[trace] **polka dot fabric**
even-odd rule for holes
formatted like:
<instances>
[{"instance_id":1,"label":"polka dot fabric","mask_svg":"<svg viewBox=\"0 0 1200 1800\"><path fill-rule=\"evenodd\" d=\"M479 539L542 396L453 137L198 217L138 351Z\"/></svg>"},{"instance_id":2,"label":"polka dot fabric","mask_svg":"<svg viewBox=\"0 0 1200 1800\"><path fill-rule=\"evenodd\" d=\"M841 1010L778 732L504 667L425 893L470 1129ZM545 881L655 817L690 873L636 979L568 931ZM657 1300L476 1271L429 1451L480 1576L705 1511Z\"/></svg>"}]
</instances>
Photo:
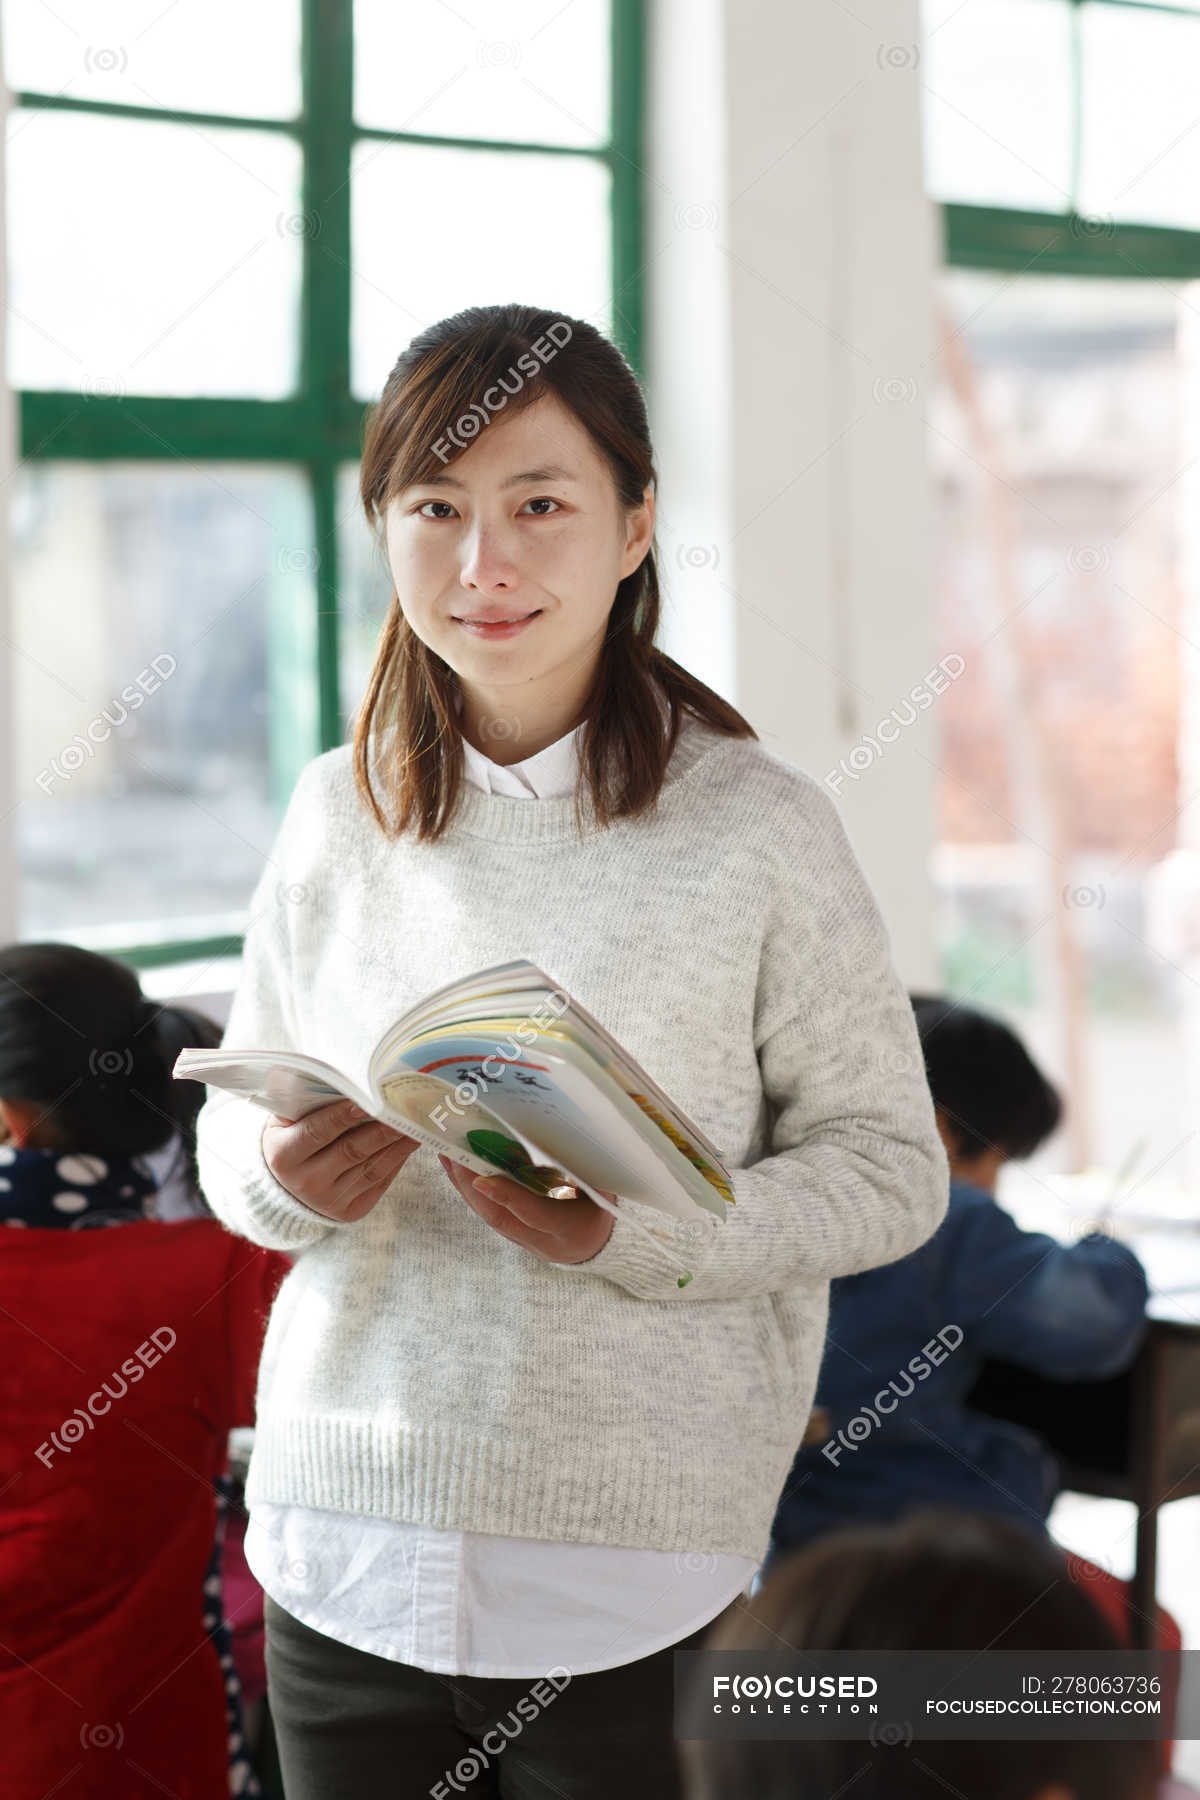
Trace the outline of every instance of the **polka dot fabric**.
<instances>
[{"instance_id":1,"label":"polka dot fabric","mask_svg":"<svg viewBox=\"0 0 1200 1800\"><path fill-rule=\"evenodd\" d=\"M156 1180L146 1164L139 1157L60 1153L53 1150L0 1145L0 1229L90 1229L155 1217Z\"/></svg>"}]
</instances>

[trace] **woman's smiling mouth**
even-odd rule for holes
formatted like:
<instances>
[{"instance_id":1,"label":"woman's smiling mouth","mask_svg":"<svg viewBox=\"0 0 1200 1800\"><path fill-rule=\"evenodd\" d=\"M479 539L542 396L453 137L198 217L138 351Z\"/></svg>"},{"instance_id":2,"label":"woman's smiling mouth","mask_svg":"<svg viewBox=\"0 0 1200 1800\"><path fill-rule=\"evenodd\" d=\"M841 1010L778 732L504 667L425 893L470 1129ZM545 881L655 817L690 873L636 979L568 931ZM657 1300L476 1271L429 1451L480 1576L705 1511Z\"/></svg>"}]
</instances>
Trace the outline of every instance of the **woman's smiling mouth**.
<instances>
[{"instance_id":1,"label":"woman's smiling mouth","mask_svg":"<svg viewBox=\"0 0 1200 1800\"><path fill-rule=\"evenodd\" d=\"M541 614L541 609L536 609L528 614L506 617L486 618L458 617L454 620L473 634L486 639L512 637Z\"/></svg>"}]
</instances>

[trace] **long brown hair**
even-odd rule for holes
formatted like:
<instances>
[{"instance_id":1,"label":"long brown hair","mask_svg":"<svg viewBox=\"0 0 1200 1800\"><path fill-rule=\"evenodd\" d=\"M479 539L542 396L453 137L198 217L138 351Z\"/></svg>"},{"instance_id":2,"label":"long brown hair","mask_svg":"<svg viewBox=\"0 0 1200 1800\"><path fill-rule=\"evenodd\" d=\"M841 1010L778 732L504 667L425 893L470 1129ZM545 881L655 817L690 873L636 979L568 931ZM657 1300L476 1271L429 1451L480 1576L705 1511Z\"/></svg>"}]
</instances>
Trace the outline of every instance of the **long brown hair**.
<instances>
[{"instance_id":1,"label":"long brown hair","mask_svg":"<svg viewBox=\"0 0 1200 1800\"><path fill-rule=\"evenodd\" d=\"M392 497L451 464L486 422L486 408L514 413L552 391L577 417L609 464L622 507L634 509L657 482L644 399L638 380L619 350L588 322L515 303L471 308L436 323L415 337L393 367L378 403L366 415L359 490L370 528L382 537L385 510ZM656 802L685 712L730 737L758 736L743 715L655 646L661 602L653 543L637 569L618 584L593 682L584 701L576 816L585 784L599 825L639 813ZM420 840L436 840L450 823L463 781L463 761L457 717L458 677L412 630L393 591L364 698L354 722L354 767L357 790L387 835L397 836L415 822ZM389 790L395 813L389 821L372 788L368 745L373 732L379 772Z\"/></svg>"}]
</instances>

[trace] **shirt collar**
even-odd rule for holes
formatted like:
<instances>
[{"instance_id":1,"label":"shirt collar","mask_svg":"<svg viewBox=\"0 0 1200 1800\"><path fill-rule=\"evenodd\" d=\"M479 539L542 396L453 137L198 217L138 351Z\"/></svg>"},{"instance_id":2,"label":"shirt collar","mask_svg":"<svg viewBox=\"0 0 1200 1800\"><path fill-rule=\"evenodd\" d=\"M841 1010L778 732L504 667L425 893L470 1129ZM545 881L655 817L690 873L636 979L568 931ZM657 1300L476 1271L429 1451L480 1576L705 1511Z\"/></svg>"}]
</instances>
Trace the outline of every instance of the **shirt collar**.
<instances>
[{"instance_id":1,"label":"shirt collar","mask_svg":"<svg viewBox=\"0 0 1200 1800\"><path fill-rule=\"evenodd\" d=\"M484 756L463 737L464 771L467 779L485 792L520 797L548 798L573 793L576 784L578 760L578 737L581 726L576 728L535 755L512 764L502 765Z\"/></svg>"},{"instance_id":2,"label":"shirt collar","mask_svg":"<svg viewBox=\"0 0 1200 1800\"><path fill-rule=\"evenodd\" d=\"M548 798L573 794L577 782L580 726L576 728L534 755L515 763L500 764L485 756L463 737L464 773L468 781L485 792L520 798ZM461 714L463 697L459 694L456 710Z\"/></svg>"}]
</instances>

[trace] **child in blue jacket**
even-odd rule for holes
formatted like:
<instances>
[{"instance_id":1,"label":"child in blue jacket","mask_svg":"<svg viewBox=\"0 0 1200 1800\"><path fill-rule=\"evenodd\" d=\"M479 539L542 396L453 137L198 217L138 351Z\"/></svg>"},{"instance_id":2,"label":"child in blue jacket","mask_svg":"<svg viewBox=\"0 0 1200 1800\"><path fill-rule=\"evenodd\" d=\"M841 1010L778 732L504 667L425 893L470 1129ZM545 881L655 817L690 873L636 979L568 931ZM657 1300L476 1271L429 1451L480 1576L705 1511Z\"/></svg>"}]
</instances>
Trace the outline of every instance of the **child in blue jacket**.
<instances>
[{"instance_id":1,"label":"child in blue jacket","mask_svg":"<svg viewBox=\"0 0 1200 1800\"><path fill-rule=\"evenodd\" d=\"M1022 1230L994 1198L997 1175L1006 1159L1028 1156L1050 1136L1061 1118L1061 1101L1011 1030L997 1020L945 999L912 998L937 1117L952 1172L948 1213L931 1240L900 1261L831 1282L828 1334L816 1394L822 1436L799 1450L779 1504L772 1534L772 1557L841 1524L892 1521L920 1504L946 1504L1011 1516L1041 1532L1061 1482L1060 1464L1031 1429L975 1411L966 1401L985 1359L1000 1359L1058 1381L1098 1380L1124 1370L1134 1358L1145 1329L1146 1276L1130 1249L1098 1232L1066 1245L1045 1234Z\"/></svg>"}]
</instances>

